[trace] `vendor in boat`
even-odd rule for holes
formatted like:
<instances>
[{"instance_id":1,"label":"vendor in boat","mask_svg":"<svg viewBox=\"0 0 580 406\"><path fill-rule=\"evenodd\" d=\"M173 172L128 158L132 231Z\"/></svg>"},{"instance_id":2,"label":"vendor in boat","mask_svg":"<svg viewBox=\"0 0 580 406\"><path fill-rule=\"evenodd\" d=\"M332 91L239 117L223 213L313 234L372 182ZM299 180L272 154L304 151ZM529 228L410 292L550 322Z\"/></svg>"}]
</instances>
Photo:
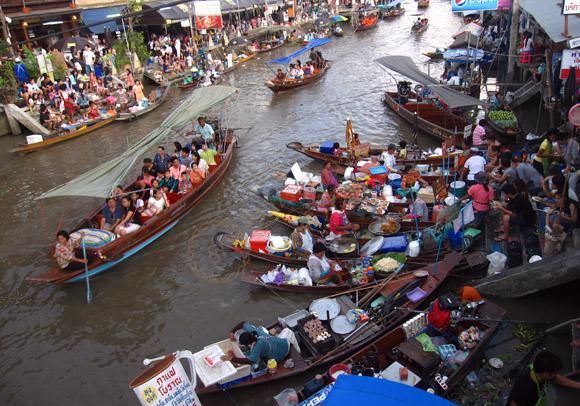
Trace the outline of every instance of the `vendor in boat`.
<instances>
[{"instance_id":1,"label":"vendor in boat","mask_svg":"<svg viewBox=\"0 0 580 406\"><path fill-rule=\"evenodd\" d=\"M408 198L410 202L409 205L409 217L417 220L423 222L429 221L429 211L426 202L421 198L413 191L408 192Z\"/></svg>"},{"instance_id":2,"label":"vendor in boat","mask_svg":"<svg viewBox=\"0 0 580 406\"><path fill-rule=\"evenodd\" d=\"M475 217L474 226L479 227L487 218L490 208L490 203L494 198L494 191L488 184L487 174L484 172L480 172L475 175L476 184L469 188L466 197L470 197L473 201L473 206Z\"/></svg>"},{"instance_id":3,"label":"vendor in boat","mask_svg":"<svg viewBox=\"0 0 580 406\"><path fill-rule=\"evenodd\" d=\"M124 216L120 223L115 229L115 233L121 236L125 235L138 230L141 224L141 214L138 210L134 205L133 202L129 196L124 196L121 200L121 206L124 211Z\"/></svg>"},{"instance_id":4,"label":"vendor in boat","mask_svg":"<svg viewBox=\"0 0 580 406\"><path fill-rule=\"evenodd\" d=\"M396 159L395 154L396 148L394 144L389 144L386 151L384 151L381 155L380 159L383 163L383 165L389 172L393 172L395 173L399 171L396 168Z\"/></svg>"},{"instance_id":5,"label":"vendor in boat","mask_svg":"<svg viewBox=\"0 0 580 406\"><path fill-rule=\"evenodd\" d=\"M309 223L308 219L304 217L300 217L298 220L298 224L294 231L291 233L290 238L294 251L301 254L309 255L313 252L313 248L314 242L309 230Z\"/></svg>"},{"instance_id":6,"label":"vendor in boat","mask_svg":"<svg viewBox=\"0 0 580 406\"><path fill-rule=\"evenodd\" d=\"M329 185L326 190L322 195L320 199L317 204L318 210L325 213L329 211L335 204L336 195L335 192L335 185Z\"/></svg>"},{"instance_id":7,"label":"vendor in boat","mask_svg":"<svg viewBox=\"0 0 580 406\"><path fill-rule=\"evenodd\" d=\"M478 147L471 147L469 157L465 162L463 167L461 170L460 179L466 181L467 186L471 186L476 183L474 178L476 173L485 172L486 161Z\"/></svg>"},{"instance_id":8,"label":"vendor in boat","mask_svg":"<svg viewBox=\"0 0 580 406\"><path fill-rule=\"evenodd\" d=\"M64 230L58 231L56 236L57 242L55 246L55 251L54 256L60 268L63 272L68 272L82 269L87 262L87 260L83 258L77 258L75 255L75 249L79 247L80 243L78 240L71 238L68 232ZM81 232L81 239L83 235Z\"/></svg>"},{"instance_id":9,"label":"vendor in boat","mask_svg":"<svg viewBox=\"0 0 580 406\"><path fill-rule=\"evenodd\" d=\"M123 210L122 208L113 197L109 197L106 202L105 206L101 212L101 216L99 222L99 228L108 231L113 231L120 223L124 216Z\"/></svg>"},{"instance_id":10,"label":"vendor in boat","mask_svg":"<svg viewBox=\"0 0 580 406\"><path fill-rule=\"evenodd\" d=\"M403 140L402 139L399 143L399 150L397 154L397 158L401 160L403 160L407 159L408 152L407 147L407 142Z\"/></svg>"},{"instance_id":11,"label":"vendor in boat","mask_svg":"<svg viewBox=\"0 0 580 406\"><path fill-rule=\"evenodd\" d=\"M559 129L553 128L548 130L547 134L545 138L540 145L539 149L534 158L533 165L540 174L544 176L548 176L550 167L553 160L560 157L553 152L553 144L559 136Z\"/></svg>"},{"instance_id":12,"label":"vendor in boat","mask_svg":"<svg viewBox=\"0 0 580 406\"><path fill-rule=\"evenodd\" d=\"M323 186L326 190L329 186L334 186L335 188L339 184L332 170L332 166L331 162L325 162L323 168L321 172L321 182Z\"/></svg>"},{"instance_id":13,"label":"vendor in boat","mask_svg":"<svg viewBox=\"0 0 580 406\"><path fill-rule=\"evenodd\" d=\"M319 284L336 283L334 284L344 285L347 279L345 273L337 263L326 258L326 246L322 243L318 242L313 245L313 252L309 257L307 264L307 267L311 278L314 283Z\"/></svg>"},{"instance_id":14,"label":"vendor in boat","mask_svg":"<svg viewBox=\"0 0 580 406\"><path fill-rule=\"evenodd\" d=\"M546 385L552 383L565 387L580 390L580 382L574 381L557 373L563 368L562 360L556 355L548 351L542 351L536 355L532 364L526 367L515 381L506 403L506 406L534 406L547 404L547 396L545 390Z\"/></svg>"},{"instance_id":15,"label":"vendor in boat","mask_svg":"<svg viewBox=\"0 0 580 406\"><path fill-rule=\"evenodd\" d=\"M205 117L201 116L197 119L197 123L194 126L194 131L200 135L207 144L208 144L209 148L215 149L214 136L215 132L211 125L207 123Z\"/></svg>"},{"instance_id":16,"label":"vendor in boat","mask_svg":"<svg viewBox=\"0 0 580 406\"><path fill-rule=\"evenodd\" d=\"M58 125L63 121L58 117L51 114L47 106L43 104L40 107L40 124L47 128L49 130L53 130L58 127Z\"/></svg>"},{"instance_id":17,"label":"vendor in boat","mask_svg":"<svg viewBox=\"0 0 580 406\"><path fill-rule=\"evenodd\" d=\"M257 327L247 322L241 322L230 331L230 341L236 341L235 333L242 328L245 331L239 335L238 341L240 345L251 348L244 358L239 358L231 351L221 357L225 361L230 361L235 364L254 364L267 363L270 359L274 359L278 362L284 361L290 352L291 346L291 341L297 342L292 333L291 337L286 338L281 334L277 336L270 335L266 329L262 327Z\"/></svg>"},{"instance_id":18,"label":"vendor in boat","mask_svg":"<svg viewBox=\"0 0 580 406\"><path fill-rule=\"evenodd\" d=\"M401 183L401 188L405 189L409 189L414 187L418 181L419 183L420 187L428 187L429 183L421 177L420 173L411 165L406 165L403 170L402 178Z\"/></svg>"},{"instance_id":19,"label":"vendor in boat","mask_svg":"<svg viewBox=\"0 0 580 406\"><path fill-rule=\"evenodd\" d=\"M335 209L332 213L329 220L329 227L332 235L339 236L358 231L360 229L360 225L350 223L346 214L345 210L346 202L340 198L336 200L335 205Z\"/></svg>"}]
</instances>

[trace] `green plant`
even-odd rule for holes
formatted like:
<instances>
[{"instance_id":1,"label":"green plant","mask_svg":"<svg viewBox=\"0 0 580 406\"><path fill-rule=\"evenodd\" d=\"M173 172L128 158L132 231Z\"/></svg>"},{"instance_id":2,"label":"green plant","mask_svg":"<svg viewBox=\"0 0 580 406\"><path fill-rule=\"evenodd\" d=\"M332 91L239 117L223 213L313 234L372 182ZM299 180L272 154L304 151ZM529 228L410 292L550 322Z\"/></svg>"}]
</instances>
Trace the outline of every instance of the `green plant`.
<instances>
[{"instance_id":1,"label":"green plant","mask_svg":"<svg viewBox=\"0 0 580 406\"><path fill-rule=\"evenodd\" d=\"M52 65L53 69L53 71L54 79L58 81L63 80L65 79L67 71L67 67L65 63L54 55L49 53L48 57Z\"/></svg>"},{"instance_id":2,"label":"green plant","mask_svg":"<svg viewBox=\"0 0 580 406\"><path fill-rule=\"evenodd\" d=\"M131 51L136 54L140 61L146 60L150 55L145 42L143 34L140 32L134 32L132 34L127 32L127 41L120 39L116 40L113 45L116 51L115 65L120 71L125 66L130 64L130 62L127 50L127 43L128 41Z\"/></svg>"},{"instance_id":3,"label":"green plant","mask_svg":"<svg viewBox=\"0 0 580 406\"><path fill-rule=\"evenodd\" d=\"M6 61L0 65L0 102L5 103L11 103L16 95L17 81L14 72L14 61Z\"/></svg>"},{"instance_id":4,"label":"green plant","mask_svg":"<svg viewBox=\"0 0 580 406\"><path fill-rule=\"evenodd\" d=\"M9 56L9 47L7 43L2 39L0 39L0 57L5 57Z\"/></svg>"},{"instance_id":5,"label":"green plant","mask_svg":"<svg viewBox=\"0 0 580 406\"><path fill-rule=\"evenodd\" d=\"M33 52L29 48L24 48L23 52L23 56L22 60L30 77L34 79L38 78L40 75L40 70L38 64L37 59Z\"/></svg>"}]
</instances>

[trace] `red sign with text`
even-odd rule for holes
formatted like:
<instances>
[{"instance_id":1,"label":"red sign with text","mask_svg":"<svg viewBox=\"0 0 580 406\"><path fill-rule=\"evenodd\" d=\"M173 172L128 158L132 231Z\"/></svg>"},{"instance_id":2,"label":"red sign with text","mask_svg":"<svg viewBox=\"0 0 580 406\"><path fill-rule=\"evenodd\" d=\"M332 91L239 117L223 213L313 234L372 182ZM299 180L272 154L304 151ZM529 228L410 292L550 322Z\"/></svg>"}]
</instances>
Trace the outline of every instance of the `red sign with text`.
<instances>
[{"instance_id":1,"label":"red sign with text","mask_svg":"<svg viewBox=\"0 0 580 406\"><path fill-rule=\"evenodd\" d=\"M199 30L206 29L221 29L223 26L222 18L220 14L215 16L197 16L195 20L197 29Z\"/></svg>"}]
</instances>

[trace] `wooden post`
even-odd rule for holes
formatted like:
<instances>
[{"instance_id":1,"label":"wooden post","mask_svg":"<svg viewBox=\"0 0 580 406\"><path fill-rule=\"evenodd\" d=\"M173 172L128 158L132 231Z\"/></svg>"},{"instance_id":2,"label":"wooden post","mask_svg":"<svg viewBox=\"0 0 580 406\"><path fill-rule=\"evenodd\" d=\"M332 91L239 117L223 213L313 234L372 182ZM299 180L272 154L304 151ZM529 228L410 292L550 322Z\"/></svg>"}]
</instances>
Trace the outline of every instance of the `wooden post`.
<instances>
[{"instance_id":1,"label":"wooden post","mask_svg":"<svg viewBox=\"0 0 580 406\"><path fill-rule=\"evenodd\" d=\"M552 54L551 49L547 49L545 52L546 66L546 74L547 96L547 100L545 100L546 106L549 112L550 118L550 128L554 127L553 106L552 102L553 94L553 88L552 81L553 77Z\"/></svg>"},{"instance_id":2,"label":"wooden post","mask_svg":"<svg viewBox=\"0 0 580 406\"><path fill-rule=\"evenodd\" d=\"M15 57L14 50L11 40L9 30L6 19L5 15L1 6L0 7L0 17L2 28L2 35L7 45L8 51L10 57L13 58Z\"/></svg>"},{"instance_id":3,"label":"wooden post","mask_svg":"<svg viewBox=\"0 0 580 406\"><path fill-rule=\"evenodd\" d=\"M512 17L510 29L510 41L507 72L507 82L512 82L514 78L515 72L515 68L517 55L516 54L519 29L520 4L519 0L512 0Z\"/></svg>"}]
</instances>

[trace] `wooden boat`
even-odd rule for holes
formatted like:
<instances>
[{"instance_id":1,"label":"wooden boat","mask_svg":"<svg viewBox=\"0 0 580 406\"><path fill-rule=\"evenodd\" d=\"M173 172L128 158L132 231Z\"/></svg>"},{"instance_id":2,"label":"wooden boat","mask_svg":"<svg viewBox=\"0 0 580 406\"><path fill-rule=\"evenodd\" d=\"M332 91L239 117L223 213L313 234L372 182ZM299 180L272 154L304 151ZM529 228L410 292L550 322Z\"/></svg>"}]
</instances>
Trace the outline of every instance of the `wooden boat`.
<instances>
[{"instance_id":1,"label":"wooden boat","mask_svg":"<svg viewBox=\"0 0 580 406\"><path fill-rule=\"evenodd\" d=\"M385 313L379 310L376 317L363 324L347 340L347 336L333 335L333 348L325 351L319 351L307 343L305 338L294 328L297 338L300 342L301 351L299 354L292 346L289 356L294 362L294 366L291 370L279 364L275 374L265 374L252 378L251 373L247 367L242 366L237 369L237 373L230 381L205 387L200 381L195 389L198 394L215 393L227 389L246 387L272 382L300 374L346 357L374 341L397 326L409 315L408 311L416 309L439 287L449 274L461 261L462 254L452 253L445 256L442 262L425 267L428 275L422 278L411 274L396 276L391 279L386 280L381 284L361 288L355 291L352 296L346 292L336 298L342 314L353 308L361 307L365 308L373 299L381 297L405 309L401 311L387 309ZM418 286L425 291L426 295L415 303L408 300L406 293ZM270 326L267 330L283 328L279 321ZM355 293L362 299L357 306L353 301ZM230 341L226 341L231 346L238 346Z\"/></svg>"},{"instance_id":2,"label":"wooden boat","mask_svg":"<svg viewBox=\"0 0 580 406\"><path fill-rule=\"evenodd\" d=\"M500 121L497 121L491 118L490 115L491 111L486 111L486 120L490 128L496 133L501 136L508 136L513 137L513 141L521 133L521 129L519 128L516 116L512 112L513 121L512 119L511 125L506 125Z\"/></svg>"},{"instance_id":3,"label":"wooden boat","mask_svg":"<svg viewBox=\"0 0 580 406\"><path fill-rule=\"evenodd\" d=\"M407 368L409 372L409 379L413 378L416 388L426 390L431 387L438 395L445 397L456 387L483 356L488 344L497 331L505 314L505 310L492 302L487 301L478 308L478 317L460 321L443 334L435 329L429 330L429 336L434 337L443 337L447 340L472 326L477 327L483 336L473 348L469 349L467 357L454 369L441 362L439 354L424 352L415 337L408 337L402 325L376 340L351 356L336 363L350 365L356 371L368 373L372 370L375 376L380 376L383 371L396 368L396 372L387 376L399 376L398 368ZM446 376L445 388L434 379L438 374ZM324 383L329 384L331 379L327 372L323 377ZM455 341L454 346L460 347Z\"/></svg>"},{"instance_id":4,"label":"wooden boat","mask_svg":"<svg viewBox=\"0 0 580 406\"><path fill-rule=\"evenodd\" d=\"M289 90L304 86L309 84L323 77L331 66L327 63L323 67L319 69L314 71L312 75L305 76L301 79L286 79L281 82L271 80L265 83L268 88L274 92Z\"/></svg>"},{"instance_id":5,"label":"wooden boat","mask_svg":"<svg viewBox=\"0 0 580 406\"><path fill-rule=\"evenodd\" d=\"M135 119L144 115L154 110L162 104L166 99L169 92L169 87L163 87L162 85L156 93L156 99L149 102L149 106L143 109L137 111L133 113L129 112L125 112L119 113L115 119L117 121L129 121Z\"/></svg>"},{"instance_id":6,"label":"wooden boat","mask_svg":"<svg viewBox=\"0 0 580 406\"><path fill-rule=\"evenodd\" d=\"M423 53L423 55L428 57L429 58L434 60L443 58L443 52L439 50L436 51L428 52Z\"/></svg>"},{"instance_id":7,"label":"wooden boat","mask_svg":"<svg viewBox=\"0 0 580 406\"><path fill-rule=\"evenodd\" d=\"M197 204L219 184L227 172L233 157L235 140L233 133L230 129L225 152L220 156L218 168L205 178L203 183L184 196L177 195L173 203L160 214L149 219L136 231L116 239L97 250L102 253L103 259L96 255L94 260L89 263L88 268L89 277L99 274L111 268L122 261L130 257L169 231ZM65 273L55 266L48 271L36 276L27 277L27 281L31 283L64 283L83 281L86 275L84 270ZM96 223L96 219L104 206L99 206L78 224L75 229L93 228ZM86 251L90 251L89 246Z\"/></svg>"},{"instance_id":8,"label":"wooden boat","mask_svg":"<svg viewBox=\"0 0 580 406\"><path fill-rule=\"evenodd\" d=\"M378 16L375 14L369 14L371 15L364 16L362 20L359 25L358 25L354 28L354 32L358 32L363 31L374 28L377 26L378 20Z\"/></svg>"},{"instance_id":9,"label":"wooden boat","mask_svg":"<svg viewBox=\"0 0 580 406\"><path fill-rule=\"evenodd\" d=\"M285 43L283 42L278 42L268 48L262 48L257 49L253 47L252 46L251 51L258 54L265 53L269 52L275 49L282 47Z\"/></svg>"},{"instance_id":10,"label":"wooden boat","mask_svg":"<svg viewBox=\"0 0 580 406\"><path fill-rule=\"evenodd\" d=\"M168 87L190 75L190 71L175 74L167 75L162 73L162 79L160 80L157 79L155 74L158 72L162 72L160 69L151 69L144 72L144 76L154 83L160 86Z\"/></svg>"},{"instance_id":11,"label":"wooden boat","mask_svg":"<svg viewBox=\"0 0 580 406\"><path fill-rule=\"evenodd\" d=\"M343 37L344 35L344 31L342 30L339 31L334 28L331 30L332 34L333 35L337 37Z\"/></svg>"},{"instance_id":12,"label":"wooden boat","mask_svg":"<svg viewBox=\"0 0 580 406\"><path fill-rule=\"evenodd\" d=\"M191 82L184 84L183 83L178 85L178 88L181 90L186 90L194 88L198 86L202 79L200 78L198 79L193 79Z\"/></svg>"},{"instance_id":13,"label":"wooden boat","mask_svg":"<svg viewBox=\"0 0 580 406\"><path fill-rule=\"evenodd\" d=\"M394 7L382 12L383 19L386 18L393 18L401 15L405 13L406 9L403 7Z\"/></svg>"},{"instance_id":14,"label":"wooden boat","mask_svg":"<svg viewBox=\"0 0 580 406\"><path fill-rule=\"evenodd\" d=\"M251 53L245 57L236 59L237 60L233 61L234 65L230 67L225 69L223 72L224 75L233 71L246 62L256 57L258 53Z\"/></svg>"},{"instance_id":15,"label":"wooden boat","mask_svg":"<svg viewBox=\"0 0 580 406\"><path fill-rule=\"evenodd\" d=\"M64 130L49 137L44 139L43 141L31 144L20 143L18 147L10 150L10 152L21 153L26 153L35 152L65 141L67 141L90 133L112 123L117 118L113 116L108 116L106 117L78 123L80 129Z\"/></svg>"},{"instance_id":16,"label":"wooden boat","mask_svg":"<svg viewBox=\"0 0 580 406\"><path fill-rule=\"evenodd\" d=\"M429 6L430 4L430 0L418 0L417 8L425 8Z\"/></svg>"},{"instance_id":17,"label":"wooden boat","mask_svg":"<svg viewBox=\"0 0 580 406\"><path fill-rule=\"evenodd\" d=\"M414 24L411 28L411 32L417 33L421 33L427 30L428 26L429 26L429 22L427 21L426 23L418 24Z\"/></svg>"},{"instance_id":18,"label":"wooden boat","mask_svg":"<svg viewBox=\"0 0 580 406\"><path fill-rule=\"evenodd\" d=\"M384 100L385 104L401 117L412 125L416 124L417 128L437 138L445 141L451 138L454 146L459 139L463 139L463 133L465 126L470 124L468 121L441 108L431 103L425 102L418 102L410 100L404 103L399 103L399 96L397 92L392 92L386 91Z\"/></svg>"}]
</instances>

